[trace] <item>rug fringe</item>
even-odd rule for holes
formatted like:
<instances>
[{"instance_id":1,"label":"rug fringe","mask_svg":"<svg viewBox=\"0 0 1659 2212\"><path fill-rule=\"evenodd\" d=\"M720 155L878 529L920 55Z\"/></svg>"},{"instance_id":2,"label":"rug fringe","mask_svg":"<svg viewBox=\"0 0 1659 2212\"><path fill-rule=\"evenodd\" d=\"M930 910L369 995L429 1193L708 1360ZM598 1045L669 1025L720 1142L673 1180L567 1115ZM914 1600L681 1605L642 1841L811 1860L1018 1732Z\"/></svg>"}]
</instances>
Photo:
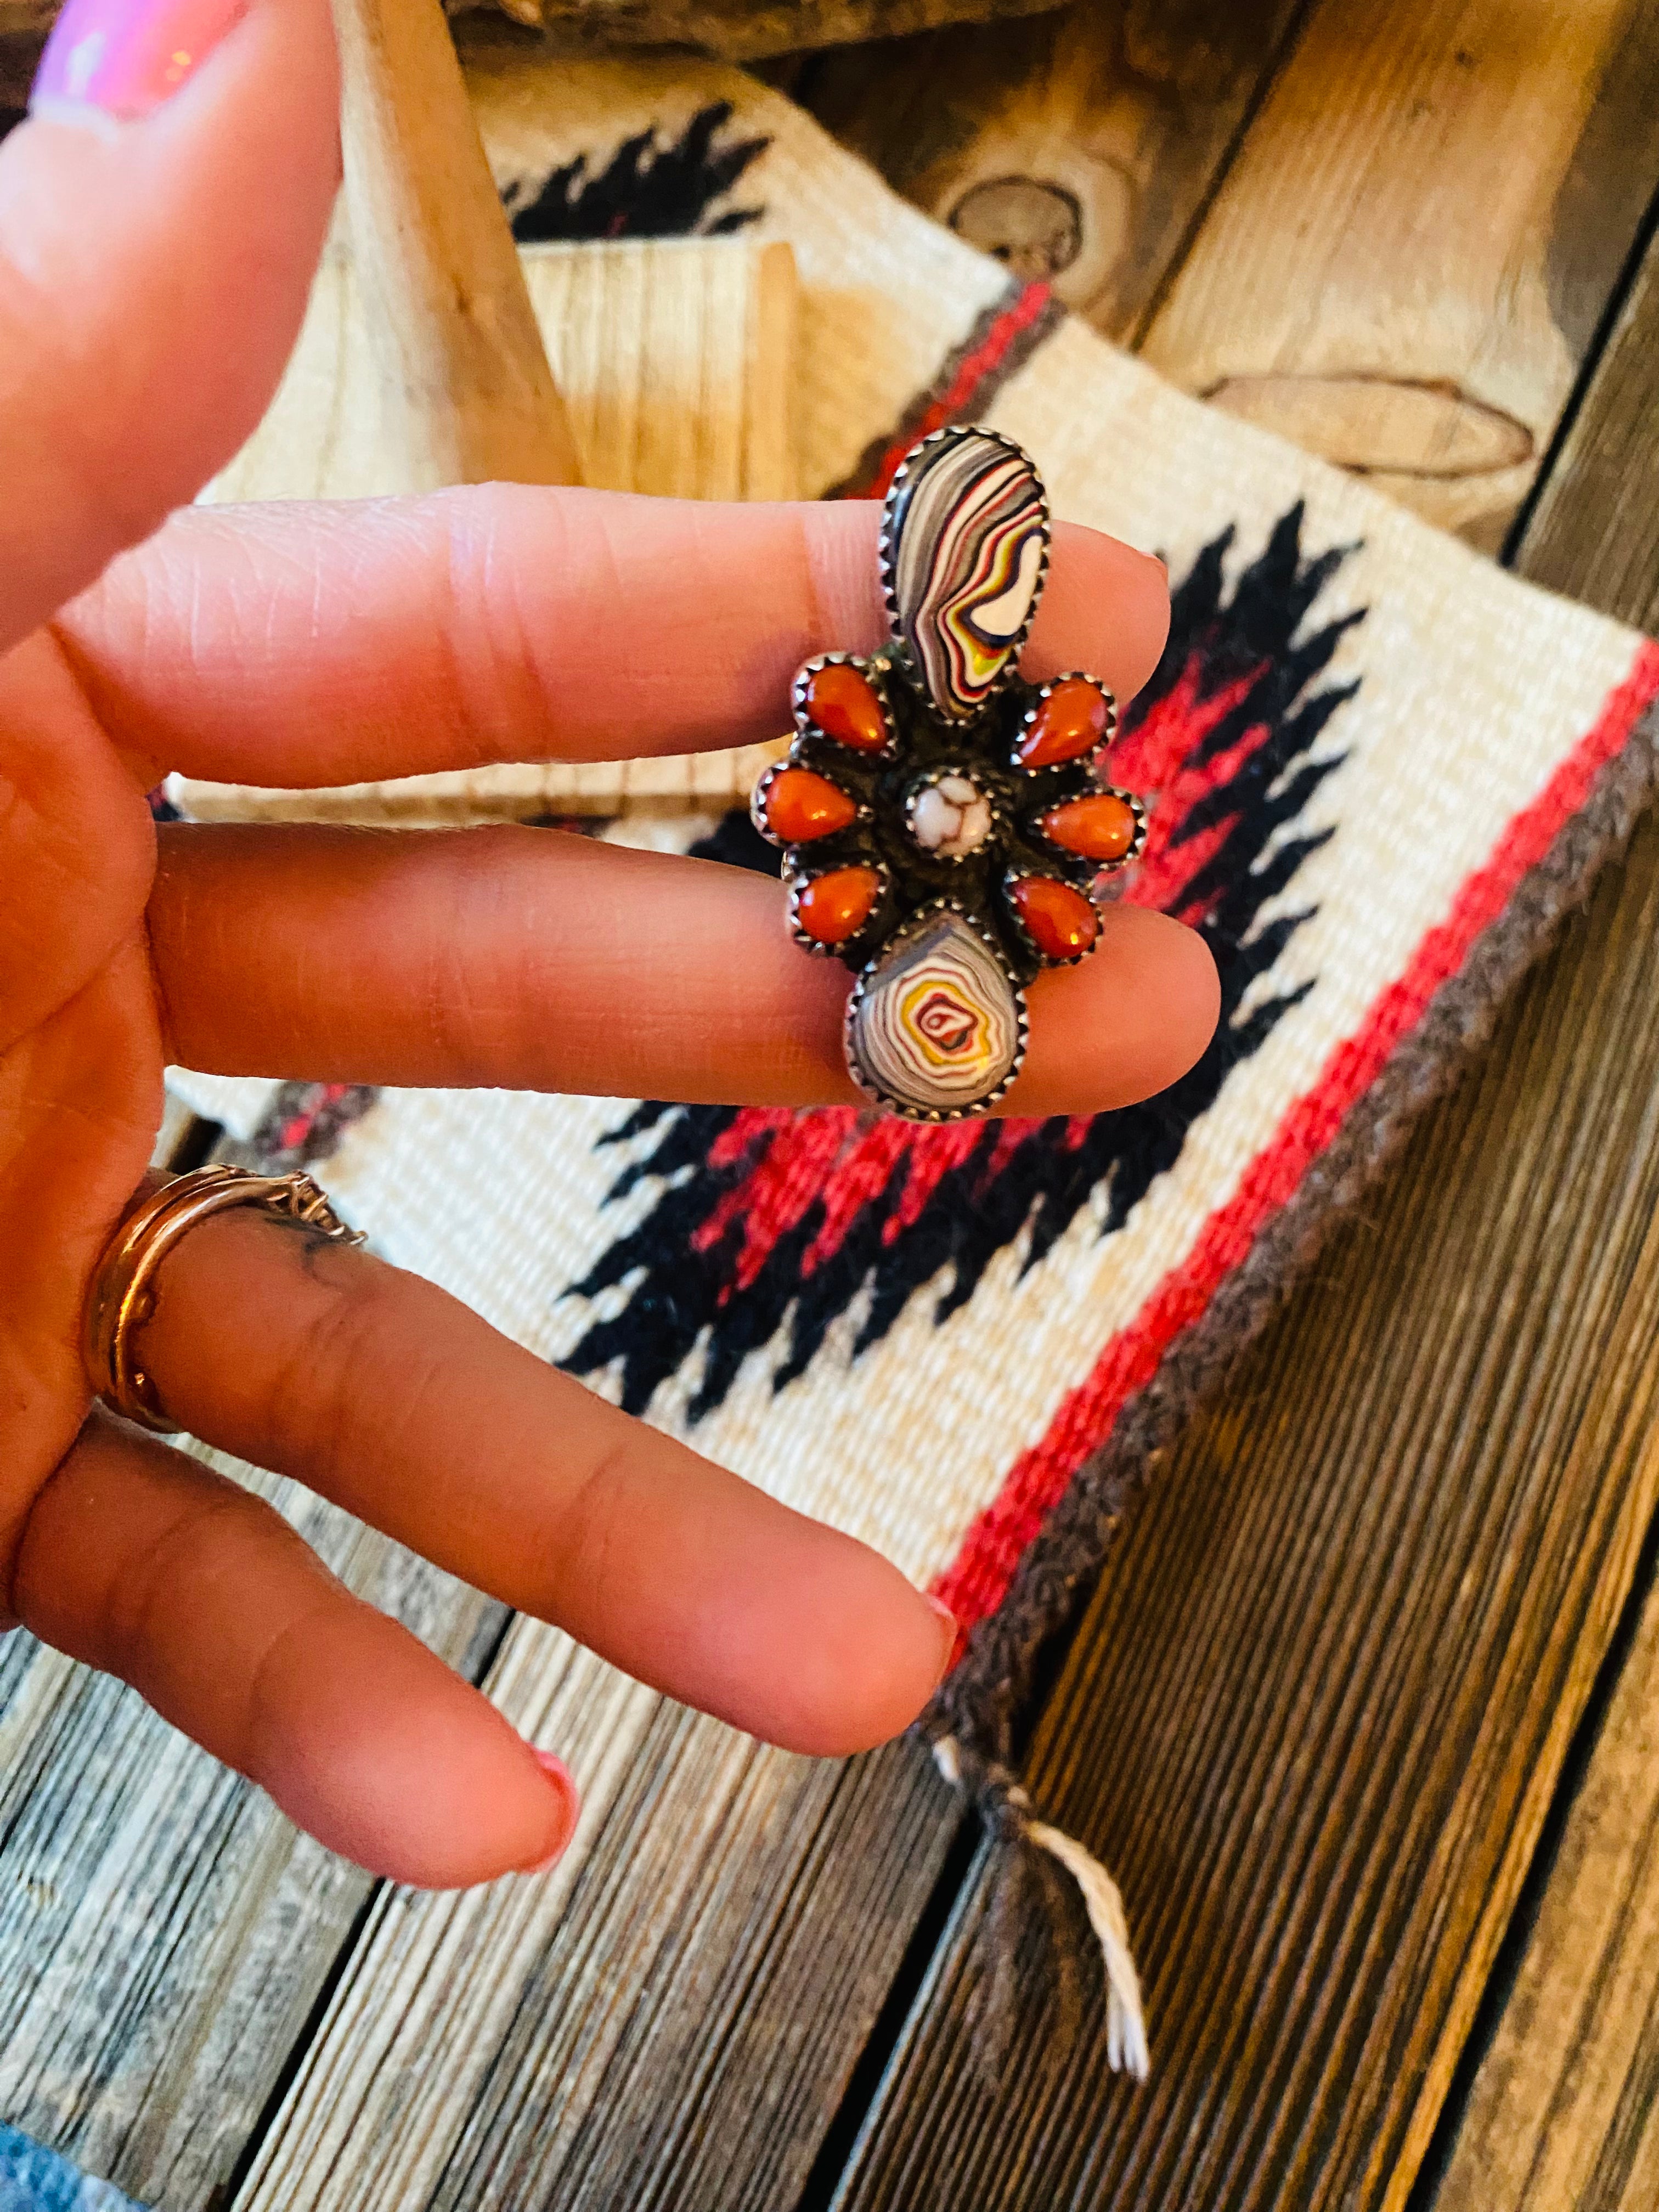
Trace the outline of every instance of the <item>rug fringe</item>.
<instances>
[{"instance_id":1,"label":"rug fringe","mask_svg":"<svg viewBox=\"0 0 1659 2212\"><path fill-rule=\"evenodd\" d=\"M1036 1817L1027 1792L1009 1771L993 1761L972 1761L980 1771L971 1784L965 1774L963 1749L955 1735L934 1738L930 1747L939 1771L954 1788L974 1790L1011 1844L1024 1844L1046 1853L1070 1875L1080 1897L1103 1961L1107 1990L1107 2059L1110 2068L1143 2083L1150 2073L1150 2055L1140 1987L1121 1894L1107 1869L1075 1838Z\"/></svg>"}]
</instances>

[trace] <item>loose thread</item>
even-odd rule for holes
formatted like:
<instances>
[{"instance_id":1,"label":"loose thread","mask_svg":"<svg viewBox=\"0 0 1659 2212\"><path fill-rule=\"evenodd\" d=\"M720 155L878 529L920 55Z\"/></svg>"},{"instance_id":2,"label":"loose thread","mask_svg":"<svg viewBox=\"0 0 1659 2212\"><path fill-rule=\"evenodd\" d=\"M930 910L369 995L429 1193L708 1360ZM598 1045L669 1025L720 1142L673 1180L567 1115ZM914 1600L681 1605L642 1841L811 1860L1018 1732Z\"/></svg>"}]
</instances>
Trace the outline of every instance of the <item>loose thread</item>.
<instances>
[{"instance_id":1,"label":"loose thread","mask_svg":"<svg viewBox=\"0 0 1659 2212\"><path fill-rule=\"evenodd\" d=\"M1112 2070L1125 2072L1139 2082L1149 2078L1150 2056L1139 1976L1134 1962L1122 1896L1106 1868L1074 1838L1037 1818L1027 1793L1012 1773L997 1762L974 1758L972 1779L965 1773L963 1749L957 1737L948 1735L933 1740L931 1749L939 1771L955 1788L974 1790L1006 1848L1030 1847L1065 1870L1079 1894L1102 1958L1107 1993L1107 2059Z\"/></svg>"}]
</instances>

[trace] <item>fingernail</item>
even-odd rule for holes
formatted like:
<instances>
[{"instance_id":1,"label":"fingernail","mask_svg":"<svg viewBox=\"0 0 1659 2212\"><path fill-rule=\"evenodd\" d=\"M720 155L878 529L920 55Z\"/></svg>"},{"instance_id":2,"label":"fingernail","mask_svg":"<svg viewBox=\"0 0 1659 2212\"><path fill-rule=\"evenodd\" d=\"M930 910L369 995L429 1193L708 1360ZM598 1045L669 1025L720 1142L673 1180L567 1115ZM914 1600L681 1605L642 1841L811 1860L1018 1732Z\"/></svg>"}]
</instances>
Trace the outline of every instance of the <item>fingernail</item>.
<instances>
[{"instance_id":1,"label":"fingernail","mask_svg":"<svg viewBox=\"0 0 1659 2212\"><path fill-rule=\"evenodd\" d=\"M562 1857L574 1836L580 1812L580 1793L568 1767L556 1754L532 1747L532 1755L553 1786L560 1800L562 1823L556 1844L543 1858L521 1871L532 1876L549 1870Z\"/></svg>"},{"instance_id":2,"label":"fingernail","mask_svg":"<svg viewBox=\"0 0 1659 2212\"><path fill-rule=\"evenodd\" d=\"M936 1596L927 1594L927 1603L942 1624L944 1638L944 1650L941 1666L935 1686L943 1680L954 1662L961 1633L960 1625L957 1617L949 1607Z\"/></svg>"},{"instance_id":3,"label":"fingernail","mask_svg":"<svg viewBox=\"0 0 1659 2212\"><path fill-rule=\"evenodd\" d=\"M31 112L84 117L89 112L122 121L141 118L159 106L189 78L245 11L248 0L69 0L58 15L42 57L29 100Z\"/></svg>"}]
</instances>

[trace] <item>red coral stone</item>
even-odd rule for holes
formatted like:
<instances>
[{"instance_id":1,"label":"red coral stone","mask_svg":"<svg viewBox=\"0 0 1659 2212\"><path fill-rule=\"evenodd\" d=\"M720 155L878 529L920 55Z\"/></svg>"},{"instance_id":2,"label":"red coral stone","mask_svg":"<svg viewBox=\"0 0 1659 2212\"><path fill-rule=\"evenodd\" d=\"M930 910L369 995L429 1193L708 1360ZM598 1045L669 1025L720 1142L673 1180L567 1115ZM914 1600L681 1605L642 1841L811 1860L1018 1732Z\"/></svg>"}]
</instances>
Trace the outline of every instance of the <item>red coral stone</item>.
<instances>
[{"instance_id":1,"label":"red coral stone","mask_svg":"<svg viewBox=\"0 0 1659 2212\"><path fill-rule=\"evenodd\" d=\"M1133 847L1136 832L1135 815L1127 801L1114 793L1103 793L1077 799L1049 811L1041 817L1039 827L1047 837L1066 851L1102 862L1121 860Z\"/></svg>"},{"instance_id":2,"label":"red coral stone","mask_svg":"<svg viewBox=\"0 0 1659 2212\"><path fill-rule=\"evenodd\" d=\"M1071 677L1056 683L1048 697L1041 702L1029 726L1023 732L1016 748L1020 765L1033 769L1073 760L1094 750L1108 735L1111 719L1109 703L1103 689L1086 678Z\"/></svg>"},{"instance_id":3,"label":"red coral stone","mask_svg":"<svg viewBox=\"0 0 1659 2212\"><path fill-rule=\"evenodd\" d=\"M879 750L888 741L887 720L880 698L864 672L848 663L830 663L812 672L803 688L803 708L810 724L833 739L859 751Z\"/></svg>"},{"instance_id":4,"label":"red coral stone","mask_svg":"<svg viewBox=\"0 0 1659 2212\"><path fill-rule=\"evenodd\" d=\"M1099 932L1099 916L1092 902L1082 893L1060 880L1028 875L1012 884L1009 895L1024 927L1040 952L1051 960L1066 960L1078 957L1091 947Z\"/></svg>"},{"instance_id":5,"label":"red coral stone","mask_svg":"<svg viewBox=\"0 0 1659 2212\"><path fill-rule=\"evenodd\" d=\"M826 872L805 884L798 895L795 909L798 924L805 934L826 945L839 945L855 934L867 919L879 894L881 880L877 870L866 866L854 866Z\"/></svg>"},{"instance_id":6,"label":"red coral stone","mask_svg":"<svg viewBox=\"0 0 1659 2212\"><path fill-rule=\"evenodd\" d=\"M850 825L858 813L854 801L836 784L809 770L790 767L775 775L767 788L764 799L765 819L775 835L788 844L829 836Z\"/></svg>"}]
</instances>

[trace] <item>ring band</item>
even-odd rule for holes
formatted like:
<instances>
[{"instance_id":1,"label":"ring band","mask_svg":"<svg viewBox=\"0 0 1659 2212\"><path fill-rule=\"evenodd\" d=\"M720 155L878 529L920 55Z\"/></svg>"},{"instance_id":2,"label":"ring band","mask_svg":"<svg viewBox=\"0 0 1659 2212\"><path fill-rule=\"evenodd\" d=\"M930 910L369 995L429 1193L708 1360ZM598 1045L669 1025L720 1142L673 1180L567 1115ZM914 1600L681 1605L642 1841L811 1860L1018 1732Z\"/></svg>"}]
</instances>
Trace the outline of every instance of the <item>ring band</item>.
<instances>
[{"instance_id":1,"label":"ring band","mask_svg":"<svg viewBox=\"0 0 1659 2212\"><path fill-rule=\"evenodd\" d=\"M94 1388L102 1402L125 1419L161 1435L179 1433L156 1398L153 1380L133 1359L132 1338L155 1310L154 1278L164 1258L193 1228L216 1212L251 1205L276 1220L313 1227L331 1241L358 1247L366 1240L340 1220L316 1182L303 1171L270 1177L228 1165L215 1165L175 1177L143 1198L124 1219L94 1272L86 1309L82 1354Z\"/></svg>"}]
</instances>

